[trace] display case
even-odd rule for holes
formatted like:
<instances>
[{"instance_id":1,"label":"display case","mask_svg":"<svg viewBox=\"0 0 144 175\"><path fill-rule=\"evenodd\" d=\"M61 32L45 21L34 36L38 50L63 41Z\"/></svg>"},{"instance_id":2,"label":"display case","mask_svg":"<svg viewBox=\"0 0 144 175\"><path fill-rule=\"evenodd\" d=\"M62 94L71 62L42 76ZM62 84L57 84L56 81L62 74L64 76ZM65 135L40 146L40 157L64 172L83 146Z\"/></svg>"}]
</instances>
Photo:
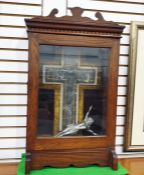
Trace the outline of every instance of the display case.
<instances>
[{"instance_id":1,"label":"display case","mask_svg":"<svg viewBox=\"0 0 144 175\"><path fill-rule=\"evenodd\" d=\"M110 165L113 169L117 169L117 158L114 150L115 136L117 92L118 61L119 55L120 38L124 27L114 22L105 20L99 12L96 13L96 20L81 16L83 9L76 7L71 9L72 16L56 17L57 9L52 10L49 16L43 17L43 16L25 20L28 28L29 44L29 69L28 92L28 113L27 132L26 169L27 173L32 169L39 169L46 166L59 167L64 167L73 165L80 167L86 166L92 164L97 164L101 166Z\"/></svg>"}]
</instances>

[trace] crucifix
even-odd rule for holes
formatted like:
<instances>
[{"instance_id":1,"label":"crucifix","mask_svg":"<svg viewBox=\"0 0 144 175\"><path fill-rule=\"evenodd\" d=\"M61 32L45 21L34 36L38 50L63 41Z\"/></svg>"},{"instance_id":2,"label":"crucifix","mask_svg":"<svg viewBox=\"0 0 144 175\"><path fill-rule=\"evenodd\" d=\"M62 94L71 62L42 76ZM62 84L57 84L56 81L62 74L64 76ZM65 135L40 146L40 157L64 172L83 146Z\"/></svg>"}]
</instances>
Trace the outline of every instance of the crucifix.
<instances>
[{"instance_id":1,"label":"crucifix","mask_svg":"<svg viewBox=\"0 0 144 175\"><path fill-rule=\"evenodd\" d=\"M49 65L44 65L43 68L43 83L54 84L61 84L61 89L62 113L62 124L61 129L65 129L68 125L72 124L77 123L77 111L78 101L79 85L96 85L97 83L97 69L95 66L94 68L88 67L80 66L80 59L75 56L64 54L61 59L61 63L63 63L59 66Z\"/></svg>"}]
</instances>

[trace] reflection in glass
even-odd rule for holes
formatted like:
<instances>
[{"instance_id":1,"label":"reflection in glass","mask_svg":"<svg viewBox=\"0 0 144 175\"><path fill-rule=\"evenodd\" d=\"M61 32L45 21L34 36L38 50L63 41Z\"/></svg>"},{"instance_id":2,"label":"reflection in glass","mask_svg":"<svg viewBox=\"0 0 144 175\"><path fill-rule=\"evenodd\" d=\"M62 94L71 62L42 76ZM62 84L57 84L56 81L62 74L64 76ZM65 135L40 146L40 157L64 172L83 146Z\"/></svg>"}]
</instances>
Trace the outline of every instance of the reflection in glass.
<instances>
[{"instance_id":1,"label":"reflection in glass","mask_svg":"<svg viewBox=\"0 0 144 175\"><path fill-rule=\"evenodd\" d=\"M109 48L98 48L78 47L58 46L44 45L40 45L40 75L39 98L38 127L38 136L53 136L57 137L66 136L86 136L93 135L91 136L101 135L105 134L106 117L107 105L107 90L108 68Z\"/></svg>"},{"instance_id":2,"label":"reflection in glass","mask_svg":"<svg viewBox=\"0 0 144 175\"><path fill-rule=\"evenodd\" d=\"M45 134L52 135L53 133L54 117L54 91L49 89L47 89L39 88L39 107L38 116L40 117L38 121L38 129L40 136L41 134Z\"/></svg>"}]
</instances>

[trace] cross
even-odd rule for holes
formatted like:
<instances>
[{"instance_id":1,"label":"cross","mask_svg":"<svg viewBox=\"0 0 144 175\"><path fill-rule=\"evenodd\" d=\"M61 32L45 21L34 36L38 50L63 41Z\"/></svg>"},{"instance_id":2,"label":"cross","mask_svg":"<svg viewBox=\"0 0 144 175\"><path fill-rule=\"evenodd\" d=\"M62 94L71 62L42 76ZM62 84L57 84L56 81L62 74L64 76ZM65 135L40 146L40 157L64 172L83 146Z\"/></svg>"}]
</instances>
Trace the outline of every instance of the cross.
<instances>
[{"instance_id":1,"label":"cross","mask_svg":"<svg viewBox=\"0 0 144 175\"><path fill-rule=\"evenodd\" d=\"M76 123L76 115L77 111L76 111L78 104L77 106L78 96L78 86L81 85L95 85L96 83L96 79L97 69L95 68L90 68L82 66L80 68L80 59L79 59L75 57L71 58L68 56L63 56L62 60L62 64L61 66L51 65L44 65L43 68L43 83L54 84L61 84L62 90L62 107L63 105L62 114L62 129L64 129L68 126L67 125Z\"/></svg>"}]
</instances>

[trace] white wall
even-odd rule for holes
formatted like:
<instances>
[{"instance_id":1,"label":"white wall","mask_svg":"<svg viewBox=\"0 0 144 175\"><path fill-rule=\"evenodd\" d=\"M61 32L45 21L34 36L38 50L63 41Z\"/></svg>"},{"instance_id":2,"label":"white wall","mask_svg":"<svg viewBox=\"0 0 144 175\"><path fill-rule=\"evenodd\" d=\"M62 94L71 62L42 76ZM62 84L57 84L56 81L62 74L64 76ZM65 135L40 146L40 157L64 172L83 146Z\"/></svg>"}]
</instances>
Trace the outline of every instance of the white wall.
<instances>
[{"instance_id":1,"label":"white wall","mask_svg":"<svg viewBox=\"0 0 144 175\"><path fill-rule=\"evenodd\" d=\"M129 52L129 45L130 23L132 20L139 21L144 21L144 0L120 0L118 1L104 0L43 0L43 6L42 4L42 0L3 0L0 4L0 41L0 162L19 161L21 154L25 151L27 106L27 84L28 62L28 45L26 29L24 18L30 18L41 14L46 15L52 10L50 9L57 7L60 11L60 15L64 15L69 13L68 7L79 6L88 10L83 14L92 18L94 18L95 9L102 11L103 15L106 20L112 20L117 22L126 26L121 43L120 49L119 70L117 113L116 149L120 157L130 153L123 153L123 145L124 133L126 102L127 79ZM135 154L138 156L142 156L142 154Z\"/></svg>"},{"instance_id":2,"label":"white wall","mask_svg":"<svg viewBox=\"0 0 144 175\"><path fill-rule=\"evenodd\" d=\"M27 84L28 62L28 43L25 23L23 18L30 18L34 16L41 15L42 9L42 0L3 0L0 4L0 162L8 162L19 161L20 157L21 157L21 153L25 152L26 138L26 128L27 106Z\"/></svg>"}]
</instances>

